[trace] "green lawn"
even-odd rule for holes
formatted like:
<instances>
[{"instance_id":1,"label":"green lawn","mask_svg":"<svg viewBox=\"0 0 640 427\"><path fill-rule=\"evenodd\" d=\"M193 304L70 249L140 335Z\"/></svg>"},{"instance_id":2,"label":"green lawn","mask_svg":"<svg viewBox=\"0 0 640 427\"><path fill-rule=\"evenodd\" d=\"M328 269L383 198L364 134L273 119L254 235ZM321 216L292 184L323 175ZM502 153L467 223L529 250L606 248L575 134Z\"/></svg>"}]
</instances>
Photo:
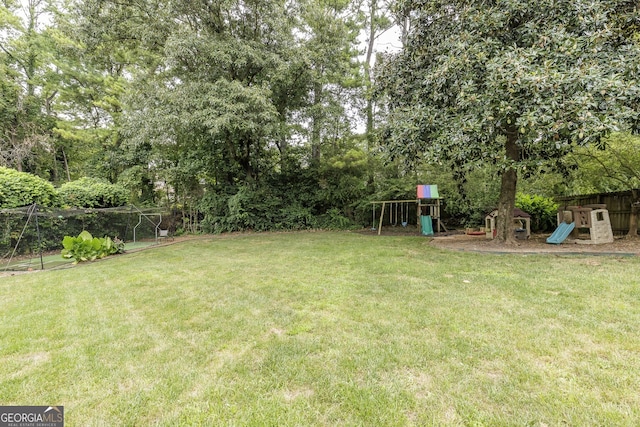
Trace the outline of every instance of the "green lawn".
<instances>
[{"instance_id":1,"label":"green lawn","mask_svg":"<svg viewBox=\"0 0 640 427\"><path fill-rule=\"evenodd\" d=\"M67 426L176 425L334 426L351 425L640 426L640 258L500 255L439 251L421 237L377 237L352 233L308 233L254 234L177 243L61 270L0 278L0 405L64 405Z\"/></svg>"}]
</instances>

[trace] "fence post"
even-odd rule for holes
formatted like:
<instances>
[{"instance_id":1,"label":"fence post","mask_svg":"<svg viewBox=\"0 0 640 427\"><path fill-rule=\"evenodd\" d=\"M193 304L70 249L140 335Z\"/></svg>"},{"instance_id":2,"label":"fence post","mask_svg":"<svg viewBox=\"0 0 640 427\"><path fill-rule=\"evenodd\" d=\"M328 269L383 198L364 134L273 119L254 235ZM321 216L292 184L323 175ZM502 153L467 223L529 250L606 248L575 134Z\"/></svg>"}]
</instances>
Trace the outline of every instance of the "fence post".
<instances>
[{"instance_id":1,"label":"fence post","mask_svg":"<svg viewBox=\"0 0 640 427\"><path fill-rule=\"evenodd\" d=\"M35 222L37 234L38 242L38 250L40 258L41 266L41 270L44 270L43 259L42 248L41 237L39 228L38 215L38 210L37 203L33 203L33 209L35 216Z\"/></svg>"}]
</instances>

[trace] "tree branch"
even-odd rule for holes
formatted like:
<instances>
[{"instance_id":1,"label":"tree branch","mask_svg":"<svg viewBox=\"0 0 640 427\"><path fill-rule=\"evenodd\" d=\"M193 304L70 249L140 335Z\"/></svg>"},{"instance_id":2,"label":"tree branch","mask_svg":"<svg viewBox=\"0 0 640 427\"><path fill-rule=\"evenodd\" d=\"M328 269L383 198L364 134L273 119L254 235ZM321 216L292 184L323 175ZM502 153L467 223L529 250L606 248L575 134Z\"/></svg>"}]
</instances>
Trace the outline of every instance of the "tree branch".
<instances>
[{"instance_id":1,"label":"tree branch","mask_svg":"<svg viewBox=\"0 0 640 427\"><path fill-rule=\"evenodd\" d=\"M29 75L27 67L20 59L14 56L11 52L11 51L7 50L4 45L0 42L0 49L6 53L9 57L19 64L27 76L29 78L33 77Z\"/></svg>"}]
</instances>

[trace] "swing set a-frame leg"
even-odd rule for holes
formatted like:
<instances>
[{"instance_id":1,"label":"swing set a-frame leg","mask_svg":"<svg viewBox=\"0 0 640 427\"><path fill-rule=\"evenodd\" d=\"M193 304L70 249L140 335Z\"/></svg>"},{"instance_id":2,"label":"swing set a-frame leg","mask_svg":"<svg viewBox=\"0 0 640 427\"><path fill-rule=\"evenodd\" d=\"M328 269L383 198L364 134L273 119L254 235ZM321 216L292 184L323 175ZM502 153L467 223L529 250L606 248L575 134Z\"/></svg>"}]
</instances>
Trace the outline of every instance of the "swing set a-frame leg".
<instances>
[{"instance_id":1,"label":"swing set a-frame leg","mask_svg":"<svg viewBox=\"0 0 640 427\"><path fill-rule=\"evenodd\" d=\"M384 208L385 208L387 204L386 202L382 202L382 210L380 213L380 220L378 223L378 237L382 232L382 221L384 218Z\"/></svg>"},{"instance_id":2,"label":"swing set a-frame leg","mask_svg":"<svg viewBox=\"0 0 640 427\"><path fill-rule=\"evenodd\" d=\"M381 231L385 212L386 202L383 202L382 205L381 214L378 227L378 235L381 235Z\"/></svg>"}]
</instances>

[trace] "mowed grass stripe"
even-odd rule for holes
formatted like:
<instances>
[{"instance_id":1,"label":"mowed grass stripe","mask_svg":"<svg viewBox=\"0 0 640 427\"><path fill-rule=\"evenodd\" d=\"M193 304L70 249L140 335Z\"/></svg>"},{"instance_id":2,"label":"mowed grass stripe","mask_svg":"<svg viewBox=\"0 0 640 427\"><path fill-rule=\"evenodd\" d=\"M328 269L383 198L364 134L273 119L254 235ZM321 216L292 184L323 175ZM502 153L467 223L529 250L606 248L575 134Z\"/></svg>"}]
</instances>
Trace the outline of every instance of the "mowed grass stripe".
<instances>
[{"instance_id":1,"label":"mowed grass stripe","mask_svg":"<svg viewBox=\"0 0 640 427\"><path fill-rule=\"evenodd\" d=\"M307 233L253 234L185 242L112 258L66 270L8 277L0 280L0 405L64 404L68 425L517 425L640 425L640 303L639 259L474 254L436 250L422 237L374 237L351 233Z\"/></svg>"}]
</instances>

